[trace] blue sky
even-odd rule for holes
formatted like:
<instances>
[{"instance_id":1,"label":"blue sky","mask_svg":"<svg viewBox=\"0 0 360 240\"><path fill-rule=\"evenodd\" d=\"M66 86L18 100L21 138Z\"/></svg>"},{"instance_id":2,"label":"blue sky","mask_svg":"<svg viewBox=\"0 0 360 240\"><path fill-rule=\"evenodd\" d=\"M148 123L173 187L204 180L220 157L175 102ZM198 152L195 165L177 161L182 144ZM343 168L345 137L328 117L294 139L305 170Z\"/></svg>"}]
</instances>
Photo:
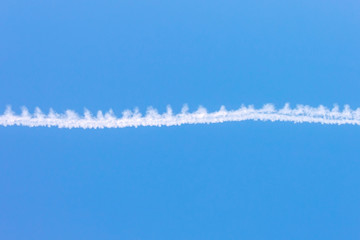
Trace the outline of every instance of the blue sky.
<instances>
[{"instance_id":1,"label":"blue sky","mask_svg":"<svg viewBox=\"0 0 360 240\"><path fill-rule=\"evenodd\" d=\"M360 215L360 176L359 127L304 124L255 122L211 124L175 127L92 130L12 127L0 127L0 239L359 239ZM169 103L177 113L186 102L193 111L201 104L212 111L224 105L231 110L243 104L254 104L257 108L269 102L281 107L284 103L318 105L349 104L354 108L360 106L360 46L360 4L355 1L166 1L6 1L0 2L0 109L11 103L17 113L22 105L32 110L37 106L47 112L50 107L61 113L70 108L82 113L84 106L92 111L113 109L119 115L124 109L138 107L143 113L150 104L163 112Z\"/></svg>"}]
</instances>

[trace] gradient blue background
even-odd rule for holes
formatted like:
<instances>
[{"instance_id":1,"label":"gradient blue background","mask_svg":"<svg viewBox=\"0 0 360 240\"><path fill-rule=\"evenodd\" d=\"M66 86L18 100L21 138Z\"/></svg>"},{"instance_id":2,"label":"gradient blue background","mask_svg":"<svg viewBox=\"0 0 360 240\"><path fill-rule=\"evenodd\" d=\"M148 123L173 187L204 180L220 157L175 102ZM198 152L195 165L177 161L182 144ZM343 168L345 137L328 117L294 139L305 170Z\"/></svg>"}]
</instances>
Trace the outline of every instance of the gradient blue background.
<instances>
[{"instance_id":1,"label":"gradient blue background","mask_svg":"<svg viewBox=\"0 0 360 240\"><path fill-rule=\"evenodd\" d=\"M360 127L258 122L241 122L209 125L196 125L176 127L92 130L44 128L0 127L0 239L283 239L360 239ZM138 107L143 112L151 105L163 112L167 104L171 104L177 113L186 102L193 111L201 104L212 111L224 105L231 110L243 104L254 104L257 108L270 101L281 107L284 103L318 105L349 104L353 107L360 107L360 5L358 1L249 1L202 1L198 0L164 1L27 1L2 0L0 6L0 109L11 103L16 112L25 104L32 112L37 105L47 112L50 106L60 113L69 108L82 113L84 106L92 111L113 109L119 116L124 109Z\"/></svg>"}]
</instances>

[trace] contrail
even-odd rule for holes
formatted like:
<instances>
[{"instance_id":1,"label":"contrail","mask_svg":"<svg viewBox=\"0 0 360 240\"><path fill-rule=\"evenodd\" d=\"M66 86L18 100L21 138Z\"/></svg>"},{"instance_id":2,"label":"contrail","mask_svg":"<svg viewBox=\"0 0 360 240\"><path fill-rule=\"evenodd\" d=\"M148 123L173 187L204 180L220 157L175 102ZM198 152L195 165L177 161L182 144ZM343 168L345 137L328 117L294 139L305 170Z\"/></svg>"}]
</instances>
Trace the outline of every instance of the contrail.
<instances>
[{"instance_id":1,"label":"contrail","mask_svg":"<svg viewBox=\"0 0 360 240\"><path fill-rule=\"evenodd\" d=\"M94 117L86 108L83 117L71 110L67 110L64 114L55 113L51 108L48 114L42 113L40 109L36 108L34 113L30 114L28 110L24 107L21 114L17 115L8 107L3 115L0 115L0 126L16 126L39 127L78 128L88 129L109 128L118 128L148 126L177 126L185 124L207 124L229 122L237 122L250 120L259 121L278 121L298 123L309 123L332 124L342 125L345 124L360 125L360 108L353 110L346 104L341 112L336 104L331 110L321 105L315 108L310 106L302 105L298 105L294 108L290 108L290 104L286 104L283 108L277 109L271 104L266 104L262 108L256 109L252 106L242 106L236 110L226 110L223 105L218 111L208 113L206 109L200 106L195 112L189 113L187 105L182 108L181 112L174 115L169 105L165 113L160 114L153 108L148 108L146 115L142 116L140 112L136 109L133 111L127 110L123 112L120 118L116 117L113 111L111 110L104 114L100 110Z\"/></svg>"}]
</instances>

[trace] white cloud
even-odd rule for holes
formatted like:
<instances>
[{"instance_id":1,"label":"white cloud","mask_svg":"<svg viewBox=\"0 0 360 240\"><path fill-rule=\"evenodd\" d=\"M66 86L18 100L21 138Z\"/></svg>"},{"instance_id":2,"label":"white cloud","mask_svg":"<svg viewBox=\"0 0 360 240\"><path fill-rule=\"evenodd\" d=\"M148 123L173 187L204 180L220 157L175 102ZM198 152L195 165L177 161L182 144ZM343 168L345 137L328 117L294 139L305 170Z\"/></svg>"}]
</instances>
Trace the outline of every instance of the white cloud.
<instances>
[{"instance_id":1,"label":"white cloud","mask_svg":"<svg viewBox=\"0 0 360 240\"><path fill-rule=\"evenodd\" d=\"M271 104L267 104L262 108L256 109L252 106L243 106L236 110L227 110L223 105L219 111L208 113L206 109L200 106L196 112L188 113L189 109L185 104L180 113L174 115L170 105L165 113L159 114L156 109L150 107L147 112L143 117L137 108L133 111L127 110L123 112L123 117L117 118L112 110L104 114L100 110L94 117L86 108L83 117L71 110L67 110L64 114L55 113L51 108L48 115L41 112L40 108L36 108L34 114L30 114L26 108L23 108L21 115L16 115L9 106L3 115L0 116L0 126L54 127L65 128L82 128L86 129L109 128L118 128L148 126L173 126L187 124L205 124L229 122L237 122L249 120L260 121L281 121L297 123L310 123L333 124L341 125L345 124L360 125L360 108L352 111L347 104L341 112L337 106L330 110L321 105L316 108L308 106L299 105L295 108L290 108L289 104L278 110Z\"/></svg>"}]
</instances>

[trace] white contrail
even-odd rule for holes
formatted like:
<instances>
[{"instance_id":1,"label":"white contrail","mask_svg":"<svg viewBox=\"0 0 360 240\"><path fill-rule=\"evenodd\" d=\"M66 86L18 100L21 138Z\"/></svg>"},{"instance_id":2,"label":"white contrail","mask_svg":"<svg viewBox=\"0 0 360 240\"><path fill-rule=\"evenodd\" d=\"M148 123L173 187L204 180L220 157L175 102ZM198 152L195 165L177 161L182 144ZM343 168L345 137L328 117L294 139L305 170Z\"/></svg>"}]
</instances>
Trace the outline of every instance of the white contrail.
<instances>
[{"instance_id":1,"label":"white contrail","mask_svg":"<svg viewBox=\"0 0 360 240\"><path fill-rule=\"evenodd\" d=\"M289 104L285 104L283 108L277 110L272 104L266 104L260 109L256 109L252 106L243 106L236 110L227 111L223 105L219 111L208 113L206 109L201 107L195 112L189 113L186 105L183 107L181 112L177 114L173 114L172 110L168 105L166 113L160 114L154 108L149 108L145 116L142 116L137 109L133 111L128 110L124 111L122 118L117 118L114 114L112 110L104 114L100 110L95 117L86 109L83 116L79 116L75 111L68 110L63 114L56 113L51 109L47 115L42 113L40 109L36 108L34 114L30 114L24 107L21 114L16 116L9 106L3 115L0 115L0 126L11 126L46 127L96 129L99 128L119 128L145 126L170 126L188 124L205 124L229 122L236 122L248 120L263 121L280 121L298 123L310 123L333 124L341 125L345 124L360 125L360 107L352 111L347 104L341 112L336 104L331 110L321 105L316 108L308 106L299 105L295 108L290 108Z\"/></svg>"}]
</instances>

